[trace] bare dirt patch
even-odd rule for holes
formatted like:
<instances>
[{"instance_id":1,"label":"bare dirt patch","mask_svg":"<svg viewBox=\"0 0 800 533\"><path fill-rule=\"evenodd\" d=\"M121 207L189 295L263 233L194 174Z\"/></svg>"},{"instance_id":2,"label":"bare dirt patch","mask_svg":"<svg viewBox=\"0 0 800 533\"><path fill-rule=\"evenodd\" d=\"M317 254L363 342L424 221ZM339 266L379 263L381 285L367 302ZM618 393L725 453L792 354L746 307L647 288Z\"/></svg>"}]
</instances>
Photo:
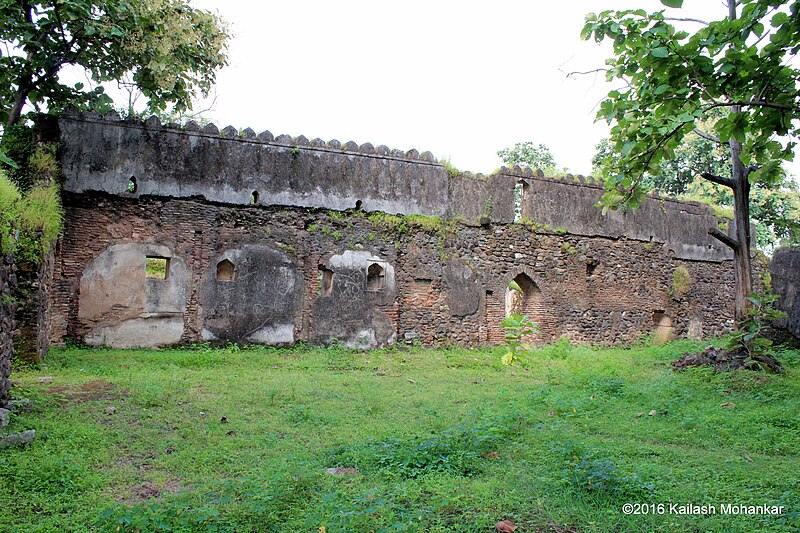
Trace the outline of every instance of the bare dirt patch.
<instances>
[{"instance_id":1,"label":"bare dirt patch","mask_svg":"<svg viewBox=\"0 0 800 533\"><path fill-rule=\"evenodd\" d=\"M104 399L111 399L113 396L112 391L117 388L113 383L103 380L95 380L76 386L53 386L47 389L46 392L65 400L79 403L89 401Z\"/></svg>"},{"instance_id":2,"label":"bare dirt patch","mask_svg":"<svg viewBox=\"0 0 800 533\"><path fill-rule=\"evenodd\" d=\"M135 486L129 490L126 498L120 501L120 503L131 504L135 504L164 497L184 490L184 488L178 480L171 480L162 485L150 482L145 482Z\"/></svg>"}]
</instances>

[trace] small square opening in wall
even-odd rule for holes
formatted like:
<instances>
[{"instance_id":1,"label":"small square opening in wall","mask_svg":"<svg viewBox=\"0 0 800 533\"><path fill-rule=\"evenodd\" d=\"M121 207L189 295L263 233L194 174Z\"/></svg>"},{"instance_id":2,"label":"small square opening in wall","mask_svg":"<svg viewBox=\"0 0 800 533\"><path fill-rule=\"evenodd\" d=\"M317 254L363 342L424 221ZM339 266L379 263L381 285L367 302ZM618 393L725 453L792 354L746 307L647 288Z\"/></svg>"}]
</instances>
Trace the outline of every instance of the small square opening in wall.
<instances>
[{"instance_id":1,"label":"small square opening in wall","mask_svg":"<svg viewBox=\"0 0 800 533\"><path fill-rule=\"evenodd\" d=\"M147 279L162 280L168 279L169 272L170 258L154 256L146 256L145 271Z\"/></svg>"}]
</instances>

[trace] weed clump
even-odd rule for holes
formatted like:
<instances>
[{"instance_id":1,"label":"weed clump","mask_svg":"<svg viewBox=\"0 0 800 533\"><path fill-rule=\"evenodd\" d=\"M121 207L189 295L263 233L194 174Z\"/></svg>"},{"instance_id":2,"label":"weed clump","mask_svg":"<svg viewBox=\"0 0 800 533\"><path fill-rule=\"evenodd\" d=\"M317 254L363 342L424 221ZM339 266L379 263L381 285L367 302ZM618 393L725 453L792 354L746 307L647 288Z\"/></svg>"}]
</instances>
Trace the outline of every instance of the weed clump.
<instances>
[{"instance_id":1,"label":"weed clump","mask_svg":"<svg viewBox=\"0 0 800 533\"><path fill-rule=\"evenodd\" d=\"M504 437L508 436L513 429L508 422L498 421L491 421L475 424L455 427L429 438L392 438L367 443L351 448L341 449L332 453L329 460L338 465L356 466L362 471L379 473L389 478L413 479L433 473L461 476L471 476L479 472L485 455L494 452Z\"/></svg>"}]
</instances>

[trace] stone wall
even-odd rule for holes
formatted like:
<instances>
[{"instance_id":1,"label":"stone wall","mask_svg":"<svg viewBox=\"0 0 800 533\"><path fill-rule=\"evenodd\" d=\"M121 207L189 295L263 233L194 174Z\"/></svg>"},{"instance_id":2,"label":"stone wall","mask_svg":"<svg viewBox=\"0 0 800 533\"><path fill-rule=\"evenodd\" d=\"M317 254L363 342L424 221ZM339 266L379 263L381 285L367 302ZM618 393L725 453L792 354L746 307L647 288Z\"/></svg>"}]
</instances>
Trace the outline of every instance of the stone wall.
<instances>
[{"instance_id":1,"label":"stone wall","mask_svg":"<svg viewBox=\"0 0 800 533\"><path fill-rule=\"evenodd\" d=\"M453 176L428 153L402 152L365 144L327 142L228 128L164 125L153 119L142 123L91 114L60 119L61 161L64 174L65 230L58 248L53 283L51 341L73 338L95 345L154 346L203 341L279 344L340 341L363 348L403 342L430 345L499 342L504 334L498 323L512 310L530 315L540 326L535 341L548 342L563 336L577 342L609 344L634 341L644 335L697 337L721 334L732 326L733 275L728 253L708 237L706 229L717 222L705 206L651 198L639 214L602 213L594 206L601 189L589 183L548 179L517 167L487 176L464 174ZM514 188L522 186L522 223L514 223ZM675 290L674 272L689 272L688 287ZM508 289L513 279L522 291Z\"/></svg>"},{"instance_id":2,"label":"stone wall","mask_svg":"<svg viewBox=\"0 0 800 533\"><path fill-rule=\"evenodd\" d=\"M73 338L97 345L148 346L224 339L242 343L288 344L296 341L327 342L337 339L355 347L372 347L407 341L431 345L454 343L469 345L502 340L500 324L509 307L508 281L517 280L525 290L519 307L540 325L537 341L548 342L563 336L577 342L609 344L634 341L661 328L671 335L716 336L732 324L730 263L677 260L663 245L629 240L561 234L516 224L469 226L442 222L416 226L413 217L388 220L358 211L340 212L273 206L238 207L213 205L203 201L154 197L120 198L101 193L65 193L66 224L60 247L53 294L53 342ZM145 268L147 256L170 260L166 279L148 279ZM676 294L672 287L674 270L683 265L692 279L686 294Z\"/></svg>"},{"instance_id":3,"label":"stone wall","mask_svg":"<svg viewBox=\"0 0 800 533\"><path fill-rule=\"evenodd\" d=\"M769 266L772 281L773 291L780 296L776 307L790 315L784 320L779 321L777 327L784 329L793 335L796 339L800 340L800 248L781 248L776 251Z\"/></svg>"},{"instance_id":4,"label":"stone wall","mask_svg":"<svg viewBox=\"0 0 800 533\"><path fill-rule=\"evenodd\" d=\"M356 208L368 211L448 217L458 214L471 222L485 214L500 222L513 220L513 182L500 175L454 177L428 152L390 150L386 147L335 141L309 140L304 137L273 136L269 131L256 135L250 128L241 132L230 126L220 131L212 124L201 129L193 122L180 129L175 125L161 126L155 117L144 123L119 120L116 114L103 117L92 113L79 116L66 116L60 120L62 148L61 163L65 177L64 190L71 192L99 191L130 197L153 195L180 198L200 197L209 201L237 205L281 205L342 210Z\"/></svg>"},{"instance_id":5,"label":"stone wall","mask_svg":"<svg viewBox=\"0 0 800 533\"><path fill-rule=\"evenodd\" d=\"M708 234L708 228L717 227L718 222L710 206L694 202L686 202L651 196L637 210L624 210L609 211L604 215L596 205L604 191L603 187L579 177L571 179L555 179L521 174L516 178L523 183L522 215L542 224L563 229L572 234L587 236L601 236L613 238L625 237L646 242L665 244L672 254L682 259L691 260L718 261L732 259L732 251Z\"/></svg>"},{"instance_id":6,"label":"stone wall","mask_svg":"<svg viewBox=\"0 0 800 533\"><path fill-rule=\"evenodd\" d=\"M12 291L16 283L15 266L11 257L0 253L0 408L8 408L10 400L10 383L9 379L13 352L12 334L14 321L13 316L13 306L11 296Z\"/></svg>"},{"instance_id":7,"label":"stone wall","mask_svg":"<svg viewBox=\"0 0 800 533\"><path fill-rule=\"evenodd\" d=\"M14 352L19 359L31 363L39 363L43 361L49 347L49 310L51 285L53 277L54 261L54 253L51 251L45 255L39 264L23 262L17 262L16 273L16 287L11 291L14 304L15 327L13 331Z\"/></svg>"}]
</instances>

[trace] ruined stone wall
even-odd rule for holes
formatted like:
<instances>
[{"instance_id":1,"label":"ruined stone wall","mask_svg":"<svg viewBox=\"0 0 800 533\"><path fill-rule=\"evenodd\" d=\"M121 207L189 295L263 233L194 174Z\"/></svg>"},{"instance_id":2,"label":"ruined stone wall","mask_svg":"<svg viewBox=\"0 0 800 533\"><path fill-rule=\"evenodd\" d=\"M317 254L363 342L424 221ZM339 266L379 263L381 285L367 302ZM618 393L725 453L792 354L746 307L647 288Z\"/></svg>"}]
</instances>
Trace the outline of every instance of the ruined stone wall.
<instances>
[{"instance_id":1,"label":"ruined stone wall","mask_svg":"<svg viewBox=\"0 0 800 533\"><path fill-rule=\"evenodd\" d=\"M608 344L634 341L644 335L701 337L720 334L732 326L733 275L728 255L707 237L707 227L717 223L707 207L651 198L640 215L602 214L594 205L601 191L590 184L547 179L516 167L488 176L462 174L454 177L428 153L402 152L365 144L313 141L231 128L161 125L157 121L131 122L92 114L61 118L61 162L64 173L65 230L57 251L51 303L53 343L72 338L96 345L157 346L189 342L229 340L244 343L288 344L302 340L327 343L335 339L363 348L403 342L436 345L451 343L470 345L503 340L499 323L511 310L527 314L540 325L534 341L547 342L564 335L573 341ZM523 223L514 223L514 192L522 186ZM675 289L675 271L688 274L688 285ZM147 265L160 265L163 278ZM509 290L512 279L522 290Z\"/></svg>"},{"instance_id":2,"label":"ruined stone wall","mask_svg":"<svg viewBox=\"0 0 800 533\"><path fill-rule=\"evenodd\" d=\"M687 202L651 196L636 210L609 210L605 215L596 205L604 191L603 187L589 180L585 181L579 177L571 179L554 179L517 172L507 171L508 174L517 174L516 179L523 183L522 215L542 224L564 229L573 235L619 237L663 244L677 257L688 260L718 261L732 259L732 251L708 234L708 229L717 226L718 222L710 206L694 202Z\"/></svg>"},{"instance_id":3,"label":"ruined stone wall","mask_svg":"<svg viewBox=\"0 0 800 533\"><path fill-rule=\"evenodd\" d=\"M12 292L12 297L14 301L15 325L13 332L14 353L20 360L32 363L39 363L43 361L49 345L49 312L51 285L53 277L54 259L53 251L46 254L38 264L23 262L17 262L16 273L16 285Z\"/></svg>"},{"instance_id":4,"label":"ruined stone wall","mask_svg":"<svg viewBox=\"0 0 800 533\"><path fill-rule=\"evenodd\" d=\"M16 283L15 266L11 257L0 253L0 408L8 408L10 400L10 383L9 379L13 352L12 334L14 321L13 316L13 306L11 294Z\"/></svg>"},{"instance_id":5,"label":"ruined stone wall","mask_svg":"<svg viewBox=\"0 0 800 533\"><path fill-rule=\"evenodd\" d=\"M673 335L716 336L732 323L731 295L732 271L728 263L675 260L662 245L619 239L558 234L514 224L477 227L454 224L415 226L412 217L399 226L362 212L343 213L300 208L253 206L247 208L212 205L202 201L153 197L117 198L103 193L65 194L66 223L57 261L53 300L53 342L70 337L93 344L124 346L157 345L214 340L286 344L302 340L328 342L335 339L364 348L403 342L437 345L452 343L471 345L502 340L500 322L506 315L509 280L524 279L531 283L528 310L541 329L537 340L545 342L565 336L574 341L607 344L632 341L666 326ZM170 265L167 280L146 279L145 264L147 256L168 258ZM673 271L682 264L692 277L686 294L673 293Z\"/></svg>"},{"instance_id":6,"label":"ruined stone wall","mask_svg":"<svg viewBox=\"0 0 800 533\"><path fill-rule=\"evenodd\" d=\"M209 201L237 205L256 203L342 210L357 208L369 211L449 217L458 215L471 222L484 214L501 223L513 220L513 182L501 175L453 177L428 151L420 154L415 150L404 152L366 143L309 140L304 137L274 136L267 131L257 135L248 128L241 132L230 126L220 131L212 124L201 129L193 122L180 129L175 125L161 126L155 116L145 123L120 120L116 113L103 117L90 113L80 116L66 116L60 120L62 148L60 158L65 177L64 190L71 192L99 191L130 197L153 195L181 198L201 197Z\"/></svg>"},{"instance_id":7,"label":"ruined stone wall","mask_svg":"<svg viewBox=\"0 0 800 533\"><path fill-rule=\"evenodd\" d=\"M779 309L787 313L788 317L777 324L778 327L784 329L793 335L796 339L800 340L800 248L781 248L776 251L769 266L774 292L780 296L776 306Z\"/></svg>"}]
</instances>

